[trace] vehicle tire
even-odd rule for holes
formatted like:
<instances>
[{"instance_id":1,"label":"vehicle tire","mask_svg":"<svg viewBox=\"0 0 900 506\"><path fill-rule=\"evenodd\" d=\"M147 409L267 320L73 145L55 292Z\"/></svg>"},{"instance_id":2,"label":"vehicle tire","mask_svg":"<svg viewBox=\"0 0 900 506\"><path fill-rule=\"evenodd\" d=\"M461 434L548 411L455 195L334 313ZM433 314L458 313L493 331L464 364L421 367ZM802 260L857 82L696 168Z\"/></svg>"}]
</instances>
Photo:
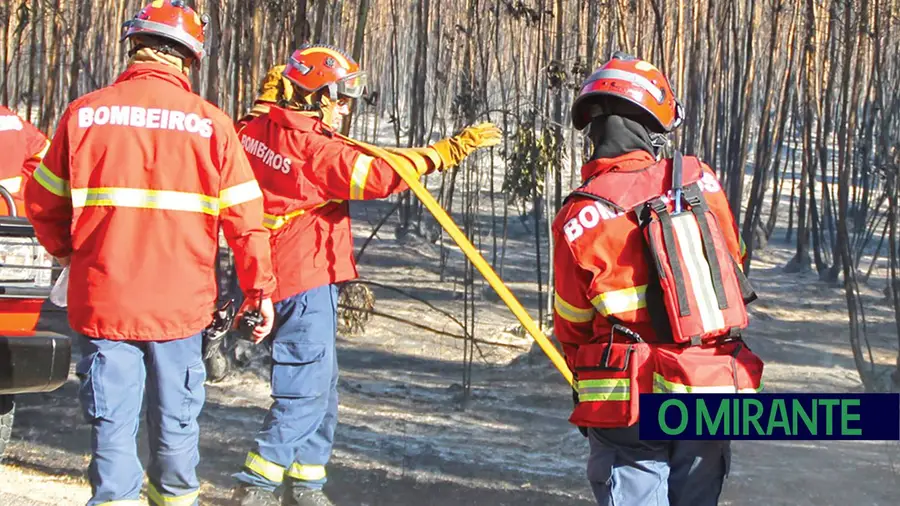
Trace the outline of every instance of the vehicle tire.
<instances>
[{"instance_id":1,"label":"vehicle tire","mask_svg":"<svg viewBox=\"0 0 900 506\"><path fill-rule=\"evenodd\" d=\"M15 412L14 396L10 395L0 395L0 460L3 457L7 444L10 440Z\"/></svg>"}]
</instances>

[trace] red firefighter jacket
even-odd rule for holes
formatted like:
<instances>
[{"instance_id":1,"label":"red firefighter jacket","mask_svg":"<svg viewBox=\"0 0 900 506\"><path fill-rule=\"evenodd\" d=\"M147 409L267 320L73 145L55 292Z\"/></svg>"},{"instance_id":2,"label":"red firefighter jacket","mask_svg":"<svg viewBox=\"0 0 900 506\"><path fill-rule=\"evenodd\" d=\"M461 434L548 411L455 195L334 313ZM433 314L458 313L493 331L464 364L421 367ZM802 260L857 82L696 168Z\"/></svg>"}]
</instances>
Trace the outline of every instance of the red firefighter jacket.
<instances>
[{"instance_id":1,"label":"red firefighter jacket","mask_svg":"<svg viewBox=\"0 0 900 506\"><path fill-rule=\"evenodd\" d=\"M63 114L47 155L25 188L28 213L40 241L54 257L71 257L68 316L72 328L91 337L125 340L159 341L183 338L200 332L210 321L216 298L217 232L220 226L235 253L239 281L247 296L270 295L275 289L267 232L262 225L263 209L261 194L230 120L223 112L191 92L187 77L164 64L142 63L131 66L110 86L84 96L71 103Z\"/></svg>"},{"instance_id":2,"label":"red firefighter jacket","mask_svg":"<svg viewBox=\"0 0 900 506\"><path fill-rule=\"evenodd\" d=\"M0 184L11 193L17 206L18 215L25 216L25 211L23 197L24 181L30 177L42 159L49 145L47 137L30 123L24 120L11 110L0 104L0 151L3 155L0 165ZM7 215L9 210L5 201L0 197L0 215Z\"/></svg>"},{"instance_id":3,"label":"red firefighter jacket","mask_svg":"<svg viewBox=\"0 0 900 506\"><path fill-rule=\"evenodd\" d=\"M409 188L386 161L368 155L361 147L340 136L318 119L302 113L273 106L269 112L247 123L238 133L263 192L265 203L265 224L271 231L271 243L274 267L278 285L273 300L278 301L318 286L345 281L357 277L352 238L348 200L368 200L382 198ZM430 161L426 172L435 168Z\"/></svg>"},{"instance_id":4,"label":"red firefighter jacket","mask_svg":"<svg viewBox=\"0 0 900 506\"><path fill-rule=\"evenodd\" d=\"M633 213L621 213L597 201L583 198L572 200L562 207L553 223L555 276L555 333L563 347L569 367L573 367L576 348L600 336L609 336L612 325L608 317L615 317L650 343L658 342L646 304L645 294L651 273L647 260L643 236ZM713 171L703 163L704 174L700 186L711 209L720 225L729 250L735 260L741 263L742 244L725 195ZM646 151L634 151L613 159L592 160L582 168L582 180L611 171L640 171L656 161Z\"/></svg>"}]
</instances>

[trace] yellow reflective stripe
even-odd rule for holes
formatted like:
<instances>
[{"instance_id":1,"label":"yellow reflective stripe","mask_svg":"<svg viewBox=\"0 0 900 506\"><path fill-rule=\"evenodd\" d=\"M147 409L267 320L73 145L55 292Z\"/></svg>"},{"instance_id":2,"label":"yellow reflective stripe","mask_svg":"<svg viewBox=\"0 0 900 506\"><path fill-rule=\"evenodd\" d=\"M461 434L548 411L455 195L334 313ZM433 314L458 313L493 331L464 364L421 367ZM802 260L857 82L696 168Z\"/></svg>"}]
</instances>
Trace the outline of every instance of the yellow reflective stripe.
<instances>
[{"instance_id":1,"label":"yellow reflective stripe","mask_svg":"<svg viewBox=\"0 0 900 506\"><path fill-rule=\"evenodd\" d=\"M562 299L560 295L556 292L555 296L554 307L559 316L568 321L575 323L583 323L592 321L596 312L594 308L583 309L576 307Z\"/></svg>"},{"instance_id":2,"label":"yellow reflective stripe","mask_svg":"<svg viewBox=\"0 0 900 506\"><path fill-rule=\"evenodd\" d=\"M2 185L5 189L11 193L17 193L21 188L22 176L17 176L19 177L14 177L0 180L0 185Z\"/></svg>"},{"instance_id":3,"label":"yellow reflective stripe","mask_svg":"<svg viewBox=\"0 0 900 506\"><path fill-rule=\"evenodd\" d=\"M316 481L325 479L326 475L325 467L321 465L306 465L294 463L287 472L289 476L295 479L303 481Z\"/></svg>"},{"instance_id":4,"label":"yellow reflective stripe","mask_svg":"<svg viewBox=\"0 0 900 506\"><path fill-rule=\"evenodd\" d=\"M97 506L143 506L146 504L140 500L134 500L128 499L130 500L118 500L110 501L98 504Z\"/></svg>"},{"instance_id":5,"label":"yellow reflective stripe","mask_svg":"<svg viewBox=\"0 0 900 506\"><path fill-rule=\"evenodd\" d=\"M68 197L70 193L69 185L68 181L63 179L56 175L42 162L33 174L33 178L44 188L55 195L62 197Z\"/></svg>"},{"instance_id":6,"label":"yellow reflective stripe","mask_svg":"<svg viewBox=\"0 0 900 506\"><path fill-rule=\"evenodd\" d=\"M746 245L742 237L739 236L740 250L740 256L743 257L746 255Z\"/></svg>"},{"instance_id":7,"label":"yellow reflective stripe","mask_svg":"<svg viewBox=\"0 0 900 506\"><path fill-rule=\"evenodd\" d=\"M366 183L374 157L359 153L353 166L350 183L350 200L363 200Z\"/></svg>"},{"instance_id":8,"label":"yellow reflective stripe","mask_svg":"<svg viewBox=\"0 0 900 506\"><path fill-rule=\"evenodd\" d=\"M244 467L258 474L269 481L276 483L281 483L284 478L285 468L272 462L266 460L254 452L249 452L245 461Z\"/></svg>"},{"instance_id":9,"label":"yellow reflective stripe","mask_svg":"<svg viewBox=\"0 0 900 506\"><path fill-rule=\"evenodd\" d=\"M597 310L604 316L638 310L646 307L646 293L647 285L643 285L634 287L602 293L593 298L591 302Z\"/></svg>"},{"instance_id":10,"label":"yellow reflective stripe","mask_svg":"<svg viewBox=\"0 0 900 506\"><path fill-rule=\"evenodd\" d=\"M630 390L631 384L629 378L612 378L608 379L581 380L576 382L576 387L579 402L627 401L630 400Z\"/></svg>"},{"instance_id":11,"label":"yellow reflective stripe","mask_svg":"<svg viewBox=\"0 0 900 506\"><path fill-rule=\"evenodd\" d=\"M694 386L673 382L666 379L658 373L654 373L653 393L678 393L683 394L698 393L702 394L707 393L737 393L741 394L750 393L759 393L762 389L762 385L758 388L746 388L736 389L733 384L725 386Z\"/></svg>"},{"instance_id":12,"label":"yellow reflective stripe","mask_svg":"<svg viewBox=\"0 0 900 506\"><path fill-rule=\"evenodd\" d=\"M151 503L157 506L192 506L199 496L199 489L190 493L178 496L165 496L150 482L148 489L148 497Z\"/></svg>"},{"instance_id":13,"label":"yellow reflective stripe","mask_svg":"<svg viewBox=\"0 0 900 506\"><path fill-rule=\"evenodd\" d=\"M72 203L74 208L99 206L124 207L193 212L209 214L215 216L219 214L219 202L217 198L201 194L161 190L152 190L128 188L78 188L71 190Z\"/></svg>"},{"instance_id":14,"label":"yellow reflective stripe","mask_svg":"<svg viewBox=\"0 0 900 506\"><path fill-rule=\"evenodd\" d=\"M286 215L278 216L279 215L264 214L263 222L263 226L271 230L276 230L284 226L291 220L306 213L306 210L298 210Z\"/></svg>"},{"instance_id":15,"label":"yellow reflective stripe","mask_svg":"<svg viewBox=\"0 0 900 506\"><path fill-rule=\"evenodd\" d=\"M263 197L262 192L256 180L252 180L222 190L219 194L219 209L223 209L248 202Z\"/></svg>"},{"instance_id":16,"label":"yellow reflective stripe","mask_svg":"<svg viewBox=\"0 0 900 506\"><path fill-rule=\"evenodd\" d=\"M50 146L50 142L49 141L45 141L43 148L32 156L31 158L34 159L38 160L42 160L48 151Z\"/></svg>"},{"instance_id":17,"label":"yellow reflective stripe","mask_svg":"<svg viewBox=\"0 0 900 506\"><path fill-rule=\"evenodd\" d=\"M266 213L264 215L263 224L267 229L274 230L280 229L293 219L308 212L325 206L331 203L339 203L343 201L337 199L327 201L307 209L303 209L292 212L286 215L274 215Z\"/></svg>"}]
</instances>

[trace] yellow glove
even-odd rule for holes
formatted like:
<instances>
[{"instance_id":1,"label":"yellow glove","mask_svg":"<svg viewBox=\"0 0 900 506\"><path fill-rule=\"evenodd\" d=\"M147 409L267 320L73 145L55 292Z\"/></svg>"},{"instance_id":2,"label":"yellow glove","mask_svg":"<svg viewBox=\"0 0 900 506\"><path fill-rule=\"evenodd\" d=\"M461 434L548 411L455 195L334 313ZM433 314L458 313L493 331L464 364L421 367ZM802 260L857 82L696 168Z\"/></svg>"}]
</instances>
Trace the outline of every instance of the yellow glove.
<instances>
[{"instance_id":1,"label":"yellow glove","mask_svg":"<svg viewBox=\"0 0 900 506\"><path fill-rule=\"evenodd\" d=\"M492 123L486 122L480 124L469 126L456 135L439 141L431 146L440 156L442 163L442 169L448 169L457 165L474 151L480 148L494 146L500 143L502 139L502 132Z\"/></svg>"},{"instance_id":2,"label":"yellow glove","mask_svg":"<svg viewBox=\"0 0 900 506\"><path fill-rule=\"evenodd\" d=\"M260 86L256 101L276 103L282 96L286 100L290 100L292 96L293 88L290 82L282 74L286 65L276 65L269 69Z\"/></svg>"}]
</instances>

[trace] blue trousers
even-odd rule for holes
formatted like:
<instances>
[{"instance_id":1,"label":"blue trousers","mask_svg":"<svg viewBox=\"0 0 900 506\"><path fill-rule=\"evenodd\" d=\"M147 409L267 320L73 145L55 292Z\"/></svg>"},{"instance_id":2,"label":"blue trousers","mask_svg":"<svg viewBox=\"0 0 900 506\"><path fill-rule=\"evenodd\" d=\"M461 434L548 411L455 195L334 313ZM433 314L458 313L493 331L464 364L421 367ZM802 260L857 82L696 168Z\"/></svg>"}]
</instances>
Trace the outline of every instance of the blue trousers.
<instances>
[{"instance_id":1,"label":"blue trousers","mask_svg":"<svg viewBox=\"0 0 900 506\"><path fill-rule=\"evenodd\" d=\"M337 286L325 285L298 294L275 304L276 318L272 347L271 395L274 401L257 436L254 450L248 453L243 469L234 477L243 484L275 490L288 478L293 485L315 489L321 488L326 482L325 466L330 459L338 413L338 366L335 347L337 320Z\"/></svg>"},{"instance_id":2,"label":"blue trousers","mask_svg":"<svg viewBox=\"0 0 900 506\"><path fill-rule=\"evenodd\" d=\"M93 494L87 505L137 504L143 483L144 471L138 456L136 439L140 421L140 413L145 392L147 400L146 420L149 438L150 456L147 474L149 481L148 496L151 504L159 506L192 506L198 504L199 484L195 469L199 461L199 427L197 418L205 401L204 383L206 375L201 353L202 337L198 334L187 338L163 342L138 342L83 338L81 342L82 358L75 368L80 381L79 398L85 419L91 426L92 457L88 472Z\"/></svg>"},{"instance_id":3,"label":"blue trousers","mask_svg":"<svg viewBox=\"0 0 900 506\"><path fill-rule=\"evenodd\" d=\"M716 506L730 465L730 441L640 441L638 425L627 428L617 429L590 429L588 433L590 444L590 455L587 468L587 475L599 506Z\"/></svg>"}]
</instances>

